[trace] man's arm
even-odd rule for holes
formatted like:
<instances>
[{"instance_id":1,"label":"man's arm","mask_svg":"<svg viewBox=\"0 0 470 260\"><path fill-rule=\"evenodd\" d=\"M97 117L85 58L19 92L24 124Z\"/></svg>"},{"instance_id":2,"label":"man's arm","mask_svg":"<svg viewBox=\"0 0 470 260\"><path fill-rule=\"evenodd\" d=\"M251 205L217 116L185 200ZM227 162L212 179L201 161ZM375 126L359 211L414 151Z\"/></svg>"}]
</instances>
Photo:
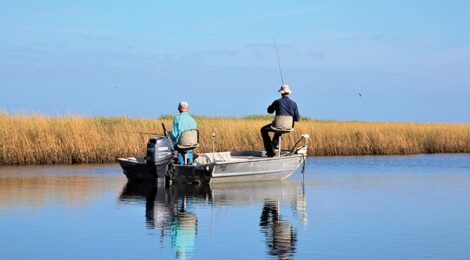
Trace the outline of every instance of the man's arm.
<instances>
[{"instance_id":1,"label":"man's arm","mask_svg":"<svg viewBox=\"0 0 470 260\"><path fill-rule=\"evenodd\" d=\"M299 114L297 105L295 105L294 110L294 120L295 122L299 122L300 120L300 116Z\"/></svg>"},{"instance_id":2,"label":"man's arm","mask_svg":"<svg viewBox=\"0 0 470 260\"><path fill-rule=\"evenodd\" d=\"M173 122L171 131L170 136L173 143L176 144L176 139L178 138L179 134L179 119L177 118L175 118Z\"/></svg>"},{"instance_id":3,"label":"man's arm","mask_svg":"<svg viewBox=\"0 0 470 260\"><path fill-rule=\"evenodd\" d=\"M277 107L277 103L276 101L278 100L275 101L268 107L267 112L270 114L274 113L276 111Z\"/></svg>"},{"instance_id":4,"label":"man's arm","mask_svg":"<svg viewBox=\"0 0 470 260\"><path fill-rule=\"evenodd\" d=\"M193 122L193 129L197 129L197 123L192 116L191 118Z\"/></svg>"}]
</instances>

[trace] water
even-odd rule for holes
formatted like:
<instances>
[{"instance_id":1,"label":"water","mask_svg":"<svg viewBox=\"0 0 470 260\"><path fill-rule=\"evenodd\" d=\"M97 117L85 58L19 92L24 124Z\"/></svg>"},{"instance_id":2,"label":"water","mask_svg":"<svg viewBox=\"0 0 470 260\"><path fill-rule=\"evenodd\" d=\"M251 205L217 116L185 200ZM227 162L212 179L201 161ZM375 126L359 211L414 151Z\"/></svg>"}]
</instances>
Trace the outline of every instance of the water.
<instances>
[{"instance_id":1,"label":"water","mask_svg":"<svg viewBox=\"0 0 470 260\"><path fill-rule=\"evenodd\" d=\"M299 171L286 181L171 187L167 189L157 189L151 185L128 185L118 165L0 167L0 259L120 259L124 258L195 259L263 259L267 258L326 259L469 259L470 253L470 154L452 155L425 155L409 156L308 158L304 182Z\"/></svg>"}]
</instances>

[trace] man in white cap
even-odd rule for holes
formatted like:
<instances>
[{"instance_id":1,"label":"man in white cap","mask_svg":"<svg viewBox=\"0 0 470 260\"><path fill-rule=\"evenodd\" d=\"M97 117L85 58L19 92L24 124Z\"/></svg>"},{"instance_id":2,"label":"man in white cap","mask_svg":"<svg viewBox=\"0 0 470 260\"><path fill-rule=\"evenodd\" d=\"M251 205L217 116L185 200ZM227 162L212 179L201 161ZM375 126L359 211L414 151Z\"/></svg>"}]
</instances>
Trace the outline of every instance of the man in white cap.
<instances>
[{"instance_id":1,"label":"man in white cap","mask_svg":"<svg viewBox=\"0 0 470 260\"><path fill-rule=\"evenodd\" d=\"M292 115L294 122L298 122L300 120L300 116L298 111L297 104L288 97L291 92L289 85L283 84L278 92L282 95L282 98L276 100L268 107L267 112L271 114L272 113L276 112L276 116L281 115ZM274 152L273 146L276 146L279 139L279 134L275 133L272 141L268 133L274 130L271 129L271 124L267 124L261 128L261 132L265 149L268 157L273 157L275 153Z\"/></svg>"},{"instance_id":2,"label":"man in white cap","mask_svg":"<svg viewBox=\"0 0 470 260\"><path fill-rule=\"evenodd\" d=\"M178 106L178 111L179 109L180 114L174 119L170 136L172 141L174 145L178 144L179 139L182 133L187 130L195 129L197 128L197 124L193 118L186 112L189 110L188 103L185 101L181 101Z\"/></svg>"}]
</instances>

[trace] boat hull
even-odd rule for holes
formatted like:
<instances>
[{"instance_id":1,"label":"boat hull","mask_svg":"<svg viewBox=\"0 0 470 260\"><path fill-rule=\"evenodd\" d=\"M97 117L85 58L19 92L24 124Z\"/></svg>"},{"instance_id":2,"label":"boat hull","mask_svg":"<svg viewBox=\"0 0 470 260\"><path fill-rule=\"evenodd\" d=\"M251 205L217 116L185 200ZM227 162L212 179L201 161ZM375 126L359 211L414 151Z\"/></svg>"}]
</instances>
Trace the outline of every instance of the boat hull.
<instances>
[{"instance_id":1,"label":"boat hull","mask_svg":"<svg viewBox=\"0 0 470 260\"><path fill-rule=\"evenodd\" d=\"M254 180L276 180L285 179L295 172L303 161L303 155L294 155L283 157L262 159L243 162L226 163L216 164L212 176L211 183L220 182L245 181Z\"/></svg>"},{"instance_id":2,"label":"boat hull","mask_svg":"<svg viewBox=\"0 0 470 260\"><path fill-rule=\"evenodd\" d=\"M170 166L166 164L154 165L148 165L143 157L133 158L119 158L118 160L128 180L134 182L161 182L170 180L176 183L215 183L238 182L256 181L279 180L286 179L298 169L305 157L301 154L292 154L294 155L276 157L270 158L262 156L248 159L238 159L234 158L224 161L210 161L193 165L174 165Z\"/></svg>"},{"instance_id":3,"label":"boat hull","mask_svg":"<svg viewBox=\"0 0 470 260\"><path fill-rule=\"evenodd\" d=\"M128 158L121 158L117 159L125 175L130 182L156 182L160 180L164 181L167 169L167 163L161 164L150 165L146 162L144 157L132 157Z\"/></svg>"},{"instance_id":4,"label":"boat hull","mask_svg":"<svg viewBox=\"0 0 470 260\"><path fill-rule=\"evenodd\" d=\"M256 181L279 180L286 179L296 171L304 160L304 155L293 155L283 157L265 158L243 161L238 161L218 162L210 164L194 166L188 165L175 165L174 174L174 180L177 182L190 182L213 183L236 182Z\"/></svg>"}]
</instances>

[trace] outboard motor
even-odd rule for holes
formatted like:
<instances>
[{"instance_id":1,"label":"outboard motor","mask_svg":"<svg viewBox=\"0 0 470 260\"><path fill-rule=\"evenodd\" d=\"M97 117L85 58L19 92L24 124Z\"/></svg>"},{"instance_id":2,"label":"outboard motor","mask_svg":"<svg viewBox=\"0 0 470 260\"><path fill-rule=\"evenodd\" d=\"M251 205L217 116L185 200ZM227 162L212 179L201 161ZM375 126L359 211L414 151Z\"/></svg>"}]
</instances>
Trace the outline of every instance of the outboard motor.
<instances>
[{"instance_id":1,"label":"outboard motor","mask_svg":"<svg viewBox=\"0 0 470 260\"><path fill-rule=\"evenodd\" d=\"M158 181L163 181L166 174L166 167L171 159L172 151L172 145L171 140L167 137L153 137L149 139L147 146L147 153L146 160L147 164L151 169Z\"/></svg>"}]
</instances>

